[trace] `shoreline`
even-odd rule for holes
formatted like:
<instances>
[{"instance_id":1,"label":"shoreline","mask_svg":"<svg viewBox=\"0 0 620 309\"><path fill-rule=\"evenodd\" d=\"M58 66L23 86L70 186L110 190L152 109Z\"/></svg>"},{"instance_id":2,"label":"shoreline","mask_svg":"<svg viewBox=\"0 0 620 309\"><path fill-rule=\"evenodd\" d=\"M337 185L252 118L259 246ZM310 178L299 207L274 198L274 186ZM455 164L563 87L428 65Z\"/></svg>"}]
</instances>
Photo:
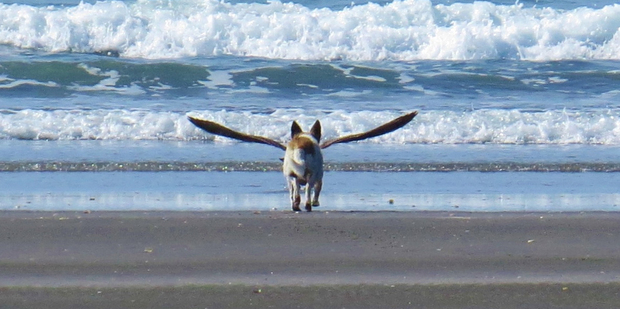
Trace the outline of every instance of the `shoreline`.
<instances>
[{"instance_id":1,"label":"shoreline","mask_svg":"<svg viewBox=\"0 0 620 309\"><path fill-rule=\"evenodd\" d=\"M477 212L500 211L618 211L620 200L616 184L620 182L620 173L493 173L471 172L428 173L370 172L330 172L325 177L325 187L321 195L321 211L466 211ZM83 211L162 211L251 211L290 210L290 203L285 182L280 172L232 172L228 173L174 172L150 172L70 173L66 172L0 173L0 183L6 184L0 187L0 210Z\"/></svg>"},{"instance_id":2,"label":"shoreline","mask_svg":"<svg viewBox=\"0 0 620 309\"><path fill-rule=\"evenodd\" d=\"M438 219L447 218L531 218L535 217L570 218L603 218L620 220L620 211L610 211L600 210L588 211L578 210L540 211L536 210L512 211L469 211L456 208L452 210L397 210L342 210L338 209L332 210L322 210L320 206L316 206L311 213L306 211L294 212L288 209L252 210L186 210L182 209L178 210L77 210L47 210L13 209L0 210L0 221L7 218L16 219L47 219L64 218L60 221L68 219L137 218L149 218L158 217L163 219L170 218L210 218L214 217L233 218L243 217L248 218L257 217L257 215L267 215L276 218L290 218L294 216L307 216L312 219L322 216L331 216L340 219L366 217L388 217L398 214L405 218L434 218Z\"/></svg>"},{"instance_id":3,"label":"shoreline","mask_svg":"<svg viewBox=\"0 0 620 309\"><path fill-rule=\"evenodd\" d=\"M0 304L12 304L11 308L63 308L86 303L97 309L114 304L128 308L179 306L191 306L201 303L208 307L221 307L226 304L290 307L292 296L311 307L332 306L381 308L381 304L402 307L422 308L428 306L477 308L501 303L504 308L518 308L526 303L538 308L547 299L565 304L564 308L612 308L620 306L620 248L616 236L620 234L620 213L596 212L553 213L381 212L331 212L295 213L286 211L258 212L241 211L213 212L135 211L127 212L54 212L2 211L0 218Z\"/></svg>"}]
</instances>

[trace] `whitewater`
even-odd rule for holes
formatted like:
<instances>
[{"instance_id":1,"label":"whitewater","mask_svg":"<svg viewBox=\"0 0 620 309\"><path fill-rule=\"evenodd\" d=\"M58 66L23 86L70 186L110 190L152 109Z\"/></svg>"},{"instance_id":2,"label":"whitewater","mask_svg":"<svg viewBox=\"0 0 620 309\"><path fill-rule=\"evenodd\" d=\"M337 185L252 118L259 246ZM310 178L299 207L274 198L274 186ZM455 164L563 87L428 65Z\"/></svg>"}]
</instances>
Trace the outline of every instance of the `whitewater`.
<instances>
[{"instance_id":1,"label":"whitewater","mask_svg":"<svg viewBox=\"0 0 620 309\"><path fill-rule=\"evenodd\" d=\"M618 59L620 48L620 6L612 3L599 8L579 7L569 10L561 10L548 7L531 7L524 4L500 5L488 2L437 4L427 0L409 0L389 2L382 5L371 3L347 6L340 9L322 8L310 8L300 3L286 3L275 1L264 3L232 3L216 1L153 1L142 0L134 2L108 1L84 3L68 7L59 6L1 5L0 10L0 43L18 48L39 50L48 52L109 53L126 58L157 59L175 59L189 57L210 57L226 55L242 57L258 57L274 59L309 60L384 61L512 59L541 61L579 59Z\"/></svg>"},{"instance_id":2,"label":"whitewater","mask_svg":"<svg viewBox=\"0 0 620 309\"><path fill-rule=\"evenodd\" d=\"M512 110L482 110L467 112L444 112L430 111L416 118L416 122L408 127L391 134L366 141L363 143L402 144L412 143L469 144L484 143L507 144L589 144L620 145L620 112L611 110L586 114L563 111L553 111L529 113ZM212 140L219 143L234 143L228 139L211 135L200 130L187 121L186 115L169 112L159 112L114 110L108 111L44 111L23 110L0 115L0 139L46 140ZM328 139L369 130L400 115L393 112L348 112L336 111L312 116L293 112L276 111L272 114L255 114L217 111L210 113L191 113L192 116L223 123L236 129L271 138L285 143L290 137L289 123L296 120L309 125L315 118L322 121L324 139Z\"/></svg>"}]
</instances>

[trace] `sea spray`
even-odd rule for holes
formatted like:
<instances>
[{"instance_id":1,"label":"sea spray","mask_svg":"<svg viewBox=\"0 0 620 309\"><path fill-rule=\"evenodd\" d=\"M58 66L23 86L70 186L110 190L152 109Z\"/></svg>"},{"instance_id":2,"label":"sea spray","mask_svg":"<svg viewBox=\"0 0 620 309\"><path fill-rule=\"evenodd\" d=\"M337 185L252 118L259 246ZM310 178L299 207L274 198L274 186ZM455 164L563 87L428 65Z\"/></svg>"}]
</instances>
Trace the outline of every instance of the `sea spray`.
<instances>
[{"instance_id":1,"label":"sea spray","mask_svg":"<svg viewBox=\"0 0 620 309\"><path fill-rule=\"evenodd\" d=\"M140 0L134 3L115 1L101 1L93 4L85 3L68 7L58 6L36 7L25 5L0 5L0 43L22 49L30 49L58 53L104 53L126 58L169 59L228 55L277 59L318 60L380 61L508 59L521 60L620 59L620 5L615 4L597 8L579 7L568 11L546 7L527 7L522 4L500 5L483 1L471 3L435 4L427 0L403 0L380 5L371 3L335 9L327 8L310 8L300 4L271 1L267 3L230 3L213 0L203 1L154 1Z\"/></svg>"}]
</instances>

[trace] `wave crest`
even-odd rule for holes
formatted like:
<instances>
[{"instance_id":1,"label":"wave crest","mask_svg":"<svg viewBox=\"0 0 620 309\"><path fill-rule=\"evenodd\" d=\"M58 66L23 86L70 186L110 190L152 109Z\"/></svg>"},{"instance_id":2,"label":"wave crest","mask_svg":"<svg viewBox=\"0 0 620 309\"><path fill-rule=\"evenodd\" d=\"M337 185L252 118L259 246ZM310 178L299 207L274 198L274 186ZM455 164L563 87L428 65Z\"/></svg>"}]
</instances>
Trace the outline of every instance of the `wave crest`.
<instances>
[{"instance_id":1,"label":"wave crest","mask_svg":"<svg viewBox=\"0 0 620 309\"><path fill-rule=\"evenodd\" d=\"M266 4L252 3L233 4L214 0L160 1L140 0L132 4L115 1L101 1L94 4L82 3L74 7L36 7L24 5L0 5L0 43L16 47L56 52L100 53L130 58L162 59L226 55L260 57L277 59L374 61L379 60L409 61L423 59L446 60L499 59L543 60L580 59L620 59L620 5L614 4L598 9L582 7L567 11L548 8L525 8L522 4L510 5L497 5L489 2L457 3L450 5L433 5L429 0L411 0L395 1L383 6L371 3L334 10L326 8L311 9L302 5L272 1Z\"/></svg>"},{"instance_id":2,"label":"wave crest","mask_svg":"<svg viewBox=\"0 0 620 309\"><path fill-rule=\"evenodd\" d=\"M544 112L533 112L514 110L478 110L467 112L441 111L422 111L411 124L393 133L365 141L365 143L399 144L410 143L461 144L493 143L498 144L589 144L620 145L620 112L610 110L601 110L589 112L548 111ZM194 127L183 113L115 110L68 111L22 110L0 114L0 138L4 139L95 140L181 140L208 139L220 143L229 143L234 141L220 137L215 137ZM321 121L325 139L366 131L397 117L400 113L367 111L355 112L334 111L329 113L305 114L290 110L277 110L271 114L257 114L222 111L214 112L192 112L192 116L215 121L240 131L265 136L284 142L288 141L290 123L295 119L304 127L309 127L317 118Z\"/></svg>"}]
</instances>

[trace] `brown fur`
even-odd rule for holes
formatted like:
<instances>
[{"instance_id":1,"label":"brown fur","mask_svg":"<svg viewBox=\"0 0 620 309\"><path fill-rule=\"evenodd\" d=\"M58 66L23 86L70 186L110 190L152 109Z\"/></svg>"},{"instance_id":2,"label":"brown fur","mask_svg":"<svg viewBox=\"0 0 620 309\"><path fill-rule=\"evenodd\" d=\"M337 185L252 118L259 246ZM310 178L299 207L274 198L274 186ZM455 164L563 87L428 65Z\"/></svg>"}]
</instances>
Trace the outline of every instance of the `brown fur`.
<instances>
[{"instance_id":1,"label":"brown fur","mask_svg":"<svg viewBox=\"0 0 620 309\"><path fill-rule=\"evenodd\" d=\"M306 136L295 135L295 137L289 142L288 146L292 149L302 149L308 154L314 154L314 143L311 139Z\"/></svg>"}]
</instances>

